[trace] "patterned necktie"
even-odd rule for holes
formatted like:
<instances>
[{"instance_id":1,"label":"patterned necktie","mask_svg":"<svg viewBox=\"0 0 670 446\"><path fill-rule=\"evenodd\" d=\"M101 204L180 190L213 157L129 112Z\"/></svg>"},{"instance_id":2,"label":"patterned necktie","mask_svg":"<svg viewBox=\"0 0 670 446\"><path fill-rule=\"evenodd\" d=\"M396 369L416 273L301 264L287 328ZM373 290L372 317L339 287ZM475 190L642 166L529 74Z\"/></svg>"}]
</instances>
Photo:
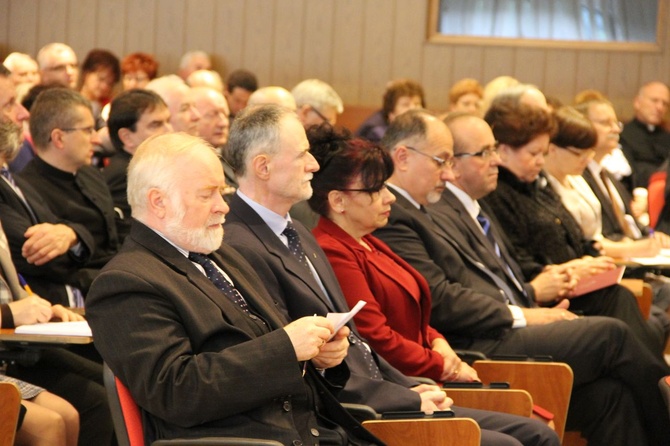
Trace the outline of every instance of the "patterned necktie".
<instances>
[{"instance_id":1,"label":"patterned necktie","mask_svg":"<svg viewBox=\"0 0 670 446\"><path fill-rule=\"evenodd\" d=\"M248 305L242 296L224 276L219 270L211 259L201 253L190 252L188 258L192 261L199 264L204 268L207 278L233 302L239 306L246 313L250 314Z\"/></svg>"},{"instance_id":2,"label":"patterned necktie","mask_svg":"<svg viewBox=\"0 0 670 446\"><path fill-rule=\"evenodd\" d=\"M478 222L484 231L487 238L495 248L496 253L500 256L500 251L498 246L490 230L490 220L480 211L476 218Z\"/></svg>"},{"instance_id":3,"label":"patterned necktie","mask_svg":"<svg viewBox=\"0 0 670 446\"><path fill-rule=\"evenodd\" d=\"M298 260L300 264L304 266L307 270L311 271L308 264L306 255L302 247L298 233L291 221L287 221L287 225L282 234L287 237L288 241L288 246L290 251Z\"/></svg>"}]
</instances>

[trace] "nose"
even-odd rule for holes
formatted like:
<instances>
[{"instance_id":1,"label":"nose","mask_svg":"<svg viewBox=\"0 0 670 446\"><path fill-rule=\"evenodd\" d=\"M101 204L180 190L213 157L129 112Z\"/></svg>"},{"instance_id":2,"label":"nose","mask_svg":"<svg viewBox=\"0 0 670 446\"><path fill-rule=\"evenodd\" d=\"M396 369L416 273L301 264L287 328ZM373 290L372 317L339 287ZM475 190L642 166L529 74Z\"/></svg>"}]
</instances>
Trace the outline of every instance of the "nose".
<instances>
[{"instance_id":1,"label":"nose","mask_svg":"<svg viewBox=\"0 0 670 446\"><path fill-rule=\"evenodd\" d=\"M440 176L440 180L445 181L452 181L455 179L452 167L446 165L441 169Z\"/></svg>"},{"instance_id":2,"label":"nose","mask_svg":"<svg viewBox=\"0 0 670 446\"><path fill-rule=\"evenodd\" d=\"M190 120L194 122L200 120L200 119L202 116L200 112L196 109L194 105L190 105L189 109L190 111Z\"/></svg>"},{"instance_id":3,"label":"nose","mask_svg":"<svg viewBox=\"0 0 670 446\"><path fill-rule=\"evenodd\" d=\"M492 154L490 158L490 164L493 166L500 166L502 162L499 152L492 152Z\"/></svg>"},{"instance_id":4,"label":"nose","mask_svg":"<svg viewBox=\"0 0 670 446\"><path fill-rule=\"evenodd\" d=\"M100 145L101 143L101 139L99 133L96 131L92 131L91 133L90 140L92 144Z\"/></svg>"},{"instance_id":5,"label":"nose","mask_svg":"<svg viewBox=\"0 0 670 446\"><path fill-rule=\"evenodd\" d=\"M317 161L313 155L309 152L307 154L308 158L308 161L306 166L308 172L314 172L319 171L320 167Z\"/></svg>"},{"instance_id":6,"label":"nose","mask_svg":"<svg viewBox=\"0 0 670 446\"><path fill-rule=\"evenodd\" d=\"M387 187L382 190L382 198L384 203L387 204L391 204L395 202L396 198L394 194L393 194Z\"/></svg>"},{"instance_id":7,"label":"nose","mask_svg":"<svg viewBox=\"0 0 670 446\"><path fill-rule=\"evenodd\" d=\"M30 115L30 114L26 108L22 105L20 103L16 103L17 111L16 116L16 120L17 120L19 124L29 119Z\"/></svg>"},{"instance_id":8,"label":"nose","mask_svg":"<svg viewBox=\"0 0 670 446\"><path fill-rule=\"evenodd\" d=\"M173 132L173 128L170 122L168 121L166 121L163 126L164 130L164 133L171 133Z\"/></svg>"},{"instance_id":9,"label":"nose","mask_svg":"<svg viewBox=\"0 0 670 446\"><path fill-rule=\"evenodd\" d=\"M217 194L217 198L212 209L214 213L221 213L225 216L229 211L230 209L228 205L221 194Z\"/></svg>"}]
</instances>

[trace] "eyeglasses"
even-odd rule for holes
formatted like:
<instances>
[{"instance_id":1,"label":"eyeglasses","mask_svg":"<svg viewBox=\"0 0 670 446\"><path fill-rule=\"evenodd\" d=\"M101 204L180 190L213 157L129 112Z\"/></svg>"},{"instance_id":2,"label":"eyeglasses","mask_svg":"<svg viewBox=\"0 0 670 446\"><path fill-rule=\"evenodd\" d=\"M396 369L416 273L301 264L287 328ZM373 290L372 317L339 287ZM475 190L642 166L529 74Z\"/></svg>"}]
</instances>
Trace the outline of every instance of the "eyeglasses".
<instances>
[{"instance_id":1,"label":"eyeglasses","mask_svg":"<svg viewBox=\"0 0 670 446\"><path fill-rule=\"evenodd\" d=\"M488 159L494 155L498 153L499 149L497 140L494 144L483 146L480 151L471 153L466 152L462 153L454 154L454 158L469 157L479 157L483 159Z\"/></svg>"},{"instance_id":2,"label":"eyeglasses","mask_svg":"<svg viewBox=\"0 0 670 446\"><path fill-rule=\"evenodd\" d=\"M85 127L81 127L63 128L59 129L64 132L69 132L80 131L84 133L89 136L91 136L95 131L95 127L93 126L89 126Z\"/></svg>"},{"instance_id":3,"label":"eyeglasses","mask_svg":"<svg viewBox=\"0 0 670 446\"><path fill-rule=\"evenodd\" d=\"M323 123L327 123L330 124L330 120L321 113L316 107L312 106L310 106L311 111L313 111L321 120L322 118Z\"/></svg>"},{"instance_id":4,"label":"eyeglasses","mask_svg":"<svg viewBox=\"0 0 670 446\"><path fill-rule=\"evenodd\" d=\"M621 121L607 120L592 120L593 123L596 124L609 127L615 129L622 130L624 125Z\"/></svg>"},{"instance_id":5,"label":"eyeglasses","mask_svg":"<svg viewBox=\"0 0 670 446\"><path fill-rule=\"evenodd\" d=\"M454 162L453 158L445 159L434 155L430 155L422 152L415 148L408 146L404 146L408 149L414 152L430 158L437 164L438 168L442 168L447 167L451 168L454 166Z\"/></svg>"},{"instance_id":6,"label":"eyeglasses","mask_svg":"<svg viewBox=\"0 0 670 446\"><path fill-rule=\"evenodd\" d=\"M569 153L575 156L582 158L592 158L595 154L595 150L590 148L586 149L579 149L571 147L567 147L557 146L561 149L565 150Z\"/></svg>"},{"instance_id":7,"label":"eyeglasses","mask_svg":"<svg viewBox=\"0 0 670 446\"><path fill-rule=\"evenodd\" d=\"M387 183L383 183L380 187L374 188L352 188L336 189L343 192L362 192L367 193L371 195L377 194L383 190L387 189L388 186Z\"/></svg>"}]
</instances>

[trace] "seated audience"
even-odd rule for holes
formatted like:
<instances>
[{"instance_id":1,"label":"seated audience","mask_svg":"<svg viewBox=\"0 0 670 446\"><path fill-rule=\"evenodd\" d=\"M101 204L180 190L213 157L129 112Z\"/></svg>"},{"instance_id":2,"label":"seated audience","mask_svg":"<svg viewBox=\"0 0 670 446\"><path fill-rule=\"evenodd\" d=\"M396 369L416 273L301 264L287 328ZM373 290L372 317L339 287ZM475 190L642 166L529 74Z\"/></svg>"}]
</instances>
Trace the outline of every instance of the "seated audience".
<instances>
[{"instance_id":1,"label":"seated audience","mask_svg":"<svg viewBox=\"0 0 670 446\"><path fill-rule=\"evenodd\" d=\"M333 126L336 124L338 115L344 111L342 100L332 86L318 79L307 79L296 85L290 92L295 100L299 118L306 129L313 125L319 125L326 122Z\"/></svg>"},{"instance_id":2,"label":"seated audience","mask_svg":"<svg viewBox=\"0 0 670 446\"><path fill-rule=\"evenodd\" d=\"M120 64L118 58L108 50L100 49L93 49L87 55L82 64L81 75L81 83L80 94L90 101L96 123L96 130L105 126L105 121L101 116L102 108L111 101L114 87L120 79L121 75Z\"/></svg>"},{"instance_id":3,"label":"seated audience","mask_svg":"<svg viewBox=\"0 0 670 446\"><path fill-rule=\"evenodd\" d=\"M308 316L347 311L348 307L333 271L325 255L310 232L290 218L289 209L296 202L311 197L310 177L319 167L309 150L309 144L303 127L295 114L279 106L269 105L248 109L238 116L231 131L228 147L232 164L238 174L239 188L230 201L231 210L225 224L226 238L250 263L264 285L272 294L274 304L288 319L295 320ZM375 353L359 335L354 324L350 321L350 348L344 361L352 374L337 396L343 402L369 405L378 412L397 411L422 411L428 413L449 407L452 403L436 385L421 385L404 375ZM475 419L482 429L482 443L486 445L518 444L517 440L526 445L556 444L555 436L540 423L524 418L451 406L456 415Z\"/></svg>"},{"instance_id":4,"label":"seated audience","mask_svg":"<svg viewBox=\"0 0 670 446\"><path fill-rule=\"evenodd\" d=\"M54 88L42 92L31 107L30 128L37 155L18 176L31 185L58 218L85 226L93 237L91 257L79 270L79 274L85 276L81 280L84 294L92 279L103 265L117 252L119 245L112 198L101 173L90 165L93 152L93 144L98 141L90 103L78 93L64 88Z\"/></svg>"},{"instance_id":5,"label":"seated audience","mask_svg":"<svg viewBox=\"0 0 670 446\"><path fill-rule=\"evenodd\" d=\"M231 72L228 76L225 83L224 93L229 107L231 120L243 109L247 106L250 95L258 89L258 82L256 76L250 71L242 69L238 69Z\"/></svg>"},{"instance_id":6,"label":"seated audience","mask_svg":"<svg viewBox=\"0 0 670 446\"><path fill-rule=\"evenodd\" d=\"M319 127L308 130L311 152L323 168L315 172L312 184L314 192L308 203L322 217L313 232L333 268L349 307L353 308L360 299L367 303L354 318L361 334L377 352L405 375L427 377L436 381L470 381L478 379L476 372L465 363L460 361L443 336L430 326L431 298L428 285L423 277L370 233L386 224L395 197L387 188L385 182L393 171L393 162L385 151L372 143L359 139L352 139L345 134L337 133L330 127Z\"/></svg>"},{"instance_id":7,"label":"seated audience","mask_svg":"<svg viewBox=\"0 0 670 446\"><path fill-rule=\"evenodd\" d=\"M122 59L121 64L122 82L123 90L129 90L135 88L145 88L147 84L157 76L159 65L153 56L149 54L140 52L136 52L127 55Z\"/></svg>"},{"instance_id":8,"label":"seated audience","mask_svg":"<svg viewBox=\"0 0 670 446\"><path fill-rule=\"evenodd\" d=\"M383 95L383 104L382 109L370 116L360 125L354 134L373 142L379 142L384 135L390 123L396 117L406 111L419 108L423 108L426 106L424 92L422 86L415 81L408 79L398 79L388 83L385 91Z\"/></svg>"},{"instance_id":9,"label":"seated audience","mask_svg":"<svg viewBox=\"0 0 670 446\"><path fill-rule=\"evenodd\" d=\"M189 75L198 70L210 70L212 67L211 61L209 56L206 52L198 50L186 52L181 58L178 73L179 77L184 81L188 80Z\"/></svg>"},{"instance_id":10,"label":"seated audience","mask_svg":"<svg viewBox=\"0 0 670 446\"><path fill-rule=\"evenodd\" d=\"M172 132L172 128L169 122L170 114L166 104L157 94L149 90L133 89L122 93L112 101L108 125L110 138L116 150L115 154L109 160L108 165L103 168L102 173L112 197L116 216L117 232L121 244L130 230L131 212L127 197L127 168L131 158L141 143L151 136Z\"/></svg>"},{"instance_id":11,"label":"seated audience","mask_svg":"<svg viewBox=\"0 0 670 446\"><path fill-rule=\"evenodd\" d=\"M525 277L532 278L549 265L564 264L572 266L573 273L581 280L615 267L613 260L607 257L600 257L600 246L593 241L585 238L578 224L561 203L559 198L548 184L545 176L541 174L545 155L549 147L550 139L555 133L555 123L551 115L542 109L521 104L494 102L485 117L498 142L501 159L497 188L484 199L510 240L513 254L521 266ZM585 314L616 317L627 323L635 334L654 352L660 354L663 350L666 338L666 331L662 323L653 316L645 323L639 311L630 311L627 305L620 305L618 301L629 301L634 303L634 296L618 284L571 299L569 307Z\"/></svg>"},{"instance_id":12,"label":"seated audience","mask_svg":"<svg viewBox=\"0 0 670 446\"><path fill-rule=\"evenodd\" d=\"M481 102L483 98L484 90L480 83L476 79L466 78L455 83L450 89L448 94L449 104L448 112L467 112L475 114L480 113Z\"/></svg>"},{"instance_id":13,"label":"seated audience","mask_svg":"<svg viewBox=\"0 0 670 446\"><path fill-rule=\"evenodd\" d=\"M39 66L41 83L46 84L57 84L75 90L77 87L79 76L79 68L76 54L69 46L62 43L51 43L42 47L39 51L36 58Z\"/></svg>"},{"instance_id":14,"label":"seated audience","mask_svg":"<svg viewBox=\"0 0 670 446\"><path fill-rule=\"evenodd\" d=\"M168 134L147 140L135 153L128 170L128 196L135 222L121 252L110 262L94 284L86 312L99 350L114 374L127 386L143 413L146 440L180 438L250 436L277 440L284 444L372 445L381 443L350 417L331 393L350 375L342 361L347 352L349 329L345 327L334 333L333 324L324 317L304 317L289 324L278 312L251 266L234 250L224 244L222 224L229 209L221 195L226 187L222 168L211 147L198 138L182 134ZM315 367L334 371L325 378ZM136 311L140 306L152 311Z\"/></svg>"},{"instance_id":15,"label":"seated audience","mask_svg":"<svg viewBox=\"0 0 670 446\"><path fill-rule=\"evenodd\" d=\"M663 82L653 81L645 84L640 88L633 102L634 118L624 126L620 133L621 146L632 168L632 178L631 187L647 187L651 174L660 169L664 162L667 162L670 149L670 134L663 126L667 111L670 104L670 90Z\"/></svg>"},{"instance_id":16,"label":"seated audience","mask_svg":"<svg viewBox=\"0 0 670 446\"><path fill-rule=\"evenodd\" d=\"M382 143L394 161L394 172L386 183L397 199L392 205L388 224L373 233L424 276L429 283L432 299L431 325L443 334L453 347L477 350L487 355L550 355L555 361L566 362L574 371L574 381L567 423L568 430L581 430L591 445L660 444L670 440L670 419L658 416L664 409L657 386L658 376L666 373L668 366L644 347L623 322L611 318L593 317L579 318L567 309L567 299L554 308L539 308L532 304L522 292L514 292L496 272L474 257L470 246L445 231L443 218L440 224L425 212L425 208L438 201L445 188L444 183L454 179L452 152L453 140L445 124L424 111L409 111L392 122ZM460 149L472 154L496 142L488 128L489 135L485 139L466 138L471 144ZM627 308L637 310L635 301ZM471 156L462 161L478 161ZM630 417L631 410L638 416Z\"/></svg>"},{"instance_id":17,"label":"seated audience","mask_svg":"<svg viewBox=\"0 0 670 446\"><path fill-rule=\"evenodd\" d=\"M220 93L223 93L223 82L220 76L216 71L210 70L200 70L192 72L186 80L187 85L193 88L198 87L204 87L212 89Z\"/></svg>"},{"instance_id":18,"label":"seated audience","mask_svg":"<svg viewBox=\"0 0 670 446\"><path fill-rule=\"evenodd\" d=\"M167 105L170 112L170 123L175 132L184 132L194 136L198 136L198 122L201 116L194 104L189 87L176 75L169 75L154 79L147 84L146 89L153 91L159 95Z\"/></svg>"}]
</instances>

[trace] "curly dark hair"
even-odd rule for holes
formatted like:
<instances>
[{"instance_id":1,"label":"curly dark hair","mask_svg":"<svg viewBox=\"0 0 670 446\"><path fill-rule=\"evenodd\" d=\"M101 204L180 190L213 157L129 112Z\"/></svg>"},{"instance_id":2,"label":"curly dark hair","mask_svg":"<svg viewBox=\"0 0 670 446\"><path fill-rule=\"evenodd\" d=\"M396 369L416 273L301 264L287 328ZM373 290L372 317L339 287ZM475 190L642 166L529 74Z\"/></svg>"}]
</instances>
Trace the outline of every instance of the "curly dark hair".
<instances>
[{"instance_id":1,"label":"curly dark hair","mask_svg":"<svg viewBox=\"0 0 670 446\"><path fill-rule=\"evenodd\" d=\"M381 189L386 181L393 173L393 162L388 152L376 144L360 138L355 138L347 129L337 129L327 124L322 125L310 127L307 132L312 154L320 165L319 171L315 172L311 183L313 190L313 194L308 203L313 210L323 216L328 216L328 195L330 191L347 189L359 175L362 183L362 188L373 192Z\"/></svg>"}]
</instances>

